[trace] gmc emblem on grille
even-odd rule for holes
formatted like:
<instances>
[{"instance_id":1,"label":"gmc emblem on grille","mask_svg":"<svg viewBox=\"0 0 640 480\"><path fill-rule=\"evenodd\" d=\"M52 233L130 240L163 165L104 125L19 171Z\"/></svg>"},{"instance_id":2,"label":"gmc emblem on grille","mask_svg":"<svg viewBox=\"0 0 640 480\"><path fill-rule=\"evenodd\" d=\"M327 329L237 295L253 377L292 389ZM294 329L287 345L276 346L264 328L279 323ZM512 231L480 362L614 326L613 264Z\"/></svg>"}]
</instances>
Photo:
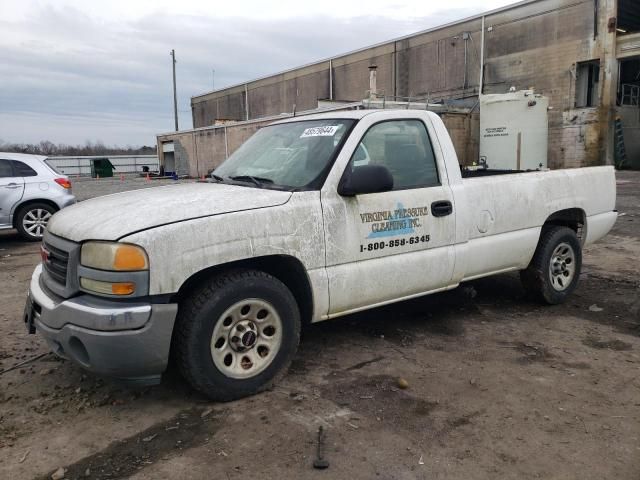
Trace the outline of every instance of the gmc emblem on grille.
<instances>
[{"instance_id":1,"label":"gmc emblem on grille","mask_svg":"<svg viewBox=\"0 0 640 480\"><path fill-rule=\"evenodd\" d=\"M43 263L46 264L50 263L50 253L45 247L41 246L40 248L41 258Z\"/></svg>"}]
</instances>

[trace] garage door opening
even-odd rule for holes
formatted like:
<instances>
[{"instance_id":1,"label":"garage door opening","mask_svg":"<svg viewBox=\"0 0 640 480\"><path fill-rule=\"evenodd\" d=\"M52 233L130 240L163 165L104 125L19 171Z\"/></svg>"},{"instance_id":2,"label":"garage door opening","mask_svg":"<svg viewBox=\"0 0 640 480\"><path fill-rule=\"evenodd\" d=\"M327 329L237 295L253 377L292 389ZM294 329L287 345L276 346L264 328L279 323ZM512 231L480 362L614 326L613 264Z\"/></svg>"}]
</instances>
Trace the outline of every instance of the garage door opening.
<instances>
[{"instance_id":1,"label":"garage door opening","mask_svg":"<svg viewBox=\"0 0 640 480\"><path fill-rule=\"evenodd\" d=\"M616 133L616 164L623 168L640 169L640 56L620 60L617 102ZM624 158L620 158L620 148L622 148Z\"/></svg>"},{"instance_id":2,"label":"garage door opening","mask_svg":"<svg viewBox=\"0 0 640 480\"><path fill-rule=\"evenodd\" d=\"M161 169L160 175L173 176L176 171L175 158L174 141L169 142L162 142L163 161L160 167Z\"/></svg>"},{"instance_id":3,"label":"garage door opening","mask_svg":"<svg viewBox=\"0 0 640 480\"><path fill-rule=\"evenodd\" d=\"M640 57L636 57L620 61L620 70L618 90L618 105L637 107L640 107Z\"/></svg>"}]
</instances>

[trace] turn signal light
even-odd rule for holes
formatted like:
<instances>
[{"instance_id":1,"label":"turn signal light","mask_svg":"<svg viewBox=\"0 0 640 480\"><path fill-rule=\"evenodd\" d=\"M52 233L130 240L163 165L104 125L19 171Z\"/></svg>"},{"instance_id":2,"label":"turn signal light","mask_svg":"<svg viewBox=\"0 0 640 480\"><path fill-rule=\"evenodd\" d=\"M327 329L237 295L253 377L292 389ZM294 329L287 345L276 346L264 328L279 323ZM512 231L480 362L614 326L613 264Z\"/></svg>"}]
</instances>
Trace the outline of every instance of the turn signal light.
<instances>
[{"instance_id":1,"label":"turn signal light","mask_svg":"<svg viewBox=\"0 0 640 480\"><path fill-rule=\"evenodd\" d=\"M144 252L139 247L125 244L120 246L116 249L113 264L114 270L122 271L139 270L143 270L147 268L147 260Z\"/></svg>"},{"instance_id":2,"label":"turn signal light","mask_svg":"<svg viewBox=\"0 0 640 480\"><path fill-rule=\"evenodd\" d=\"M71 189L71 183L68 179L64 178L55 178L54 181L61 186L66 189Z\"/></svg>"},{"instance_id":3,"label":"turn signal light","mask_svg":"<svg viewBox=\"0 0 640 480\"><path fill-rule=\"evenodd\" d=\"M124 282L120 283L114 283L111 285L112 289L112 294L117 295L129 295L135 292L135 284L131 282Z\"/></svg>"},{"instance_id":4,"label":"turn signal light","mask_svg":"<svg viewBox=\"0 0 640 480\"><path fill-rule=\"evenodd\" d=\"M114 295L132 295L135 291L135 283L131 282L108 282L95 280L87 278L80 277L80 286L86 290L101 294Z\"/></svg>"}]
</instances>

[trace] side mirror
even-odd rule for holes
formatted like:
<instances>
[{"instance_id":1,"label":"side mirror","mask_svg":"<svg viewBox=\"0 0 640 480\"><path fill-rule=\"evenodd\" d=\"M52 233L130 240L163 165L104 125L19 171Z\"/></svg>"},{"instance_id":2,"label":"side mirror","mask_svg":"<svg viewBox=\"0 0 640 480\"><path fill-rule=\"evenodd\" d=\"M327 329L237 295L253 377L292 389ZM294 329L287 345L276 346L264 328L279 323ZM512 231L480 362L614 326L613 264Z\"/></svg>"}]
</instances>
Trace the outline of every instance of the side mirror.
<instances>
[{"instance_id":1,"label":"side mirror","mask_svg":"<svg viewBox=\"0 0 640 480\"><path fill-rule=\"evenodd\" d=\"M354 196L360 194L376 193L393 190L393 178L387 167L380 165L364 165L354 167L352 171L345 176L339 186L338 193L343 196Z\"/></svg>"}]
</instances>

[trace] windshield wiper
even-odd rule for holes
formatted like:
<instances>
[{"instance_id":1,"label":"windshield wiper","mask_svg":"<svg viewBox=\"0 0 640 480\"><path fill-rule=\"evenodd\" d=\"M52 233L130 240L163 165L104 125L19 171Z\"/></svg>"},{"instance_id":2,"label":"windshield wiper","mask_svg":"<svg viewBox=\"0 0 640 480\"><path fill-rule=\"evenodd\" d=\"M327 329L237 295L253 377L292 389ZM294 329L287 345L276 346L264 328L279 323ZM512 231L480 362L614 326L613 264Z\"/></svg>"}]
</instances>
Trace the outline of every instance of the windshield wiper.
<instances>
[{"instance_id":1,"label":"windshield wiper","mask_svg":"<svg viewBox=\"0 0 640 480\"><path fill-rule=\"evenodd\" d=\"M257 187L262 188L264 183L273 184L273 180L266 178L247 175L236 175L234 176L229 176L228 178L238 181L249 181L255 184Z\"/></svg>"},{"instance_id":2,"label":"windshield wiper","mask_svg":"<svg viewBox=\"0 0 640 480\"><path fill-rule=\"evenodd\" d=\"M223 177L220 176L213 173L211 173L211 177L219 182L224 182L224 181Z\"/></svg>"}]
</instances>

